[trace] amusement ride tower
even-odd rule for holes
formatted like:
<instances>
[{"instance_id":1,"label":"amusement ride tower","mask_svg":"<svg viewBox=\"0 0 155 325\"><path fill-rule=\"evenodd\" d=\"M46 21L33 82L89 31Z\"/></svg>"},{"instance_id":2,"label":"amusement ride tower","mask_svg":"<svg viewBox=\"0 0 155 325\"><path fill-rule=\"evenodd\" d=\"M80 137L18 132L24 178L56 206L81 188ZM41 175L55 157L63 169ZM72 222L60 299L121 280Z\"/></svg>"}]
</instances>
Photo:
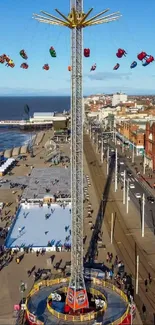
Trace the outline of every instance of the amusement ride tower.
<instances>
[{"instance_id":1,"label":"amusement ride tower","mask_svg":"<svg viewBox=\"0 0 155 325\"><path fill-rule=\"evenodd\" d=\"M103 17L103 16L109 9L103 11L91 18L87 19L93 9L92 7L86 14L83 10L83 0L70 0L70 12L67 17L57 9L55 10L59 15L60 17L54 16L44 11L40 11L43 15L34 14L34 18L40 22L55 25L67 27L71 30L71 65L72 69L71 76L72 83L71 90L71 139L72 137L71 146L71 185L72 207L72 234L71 257L71 276L67 294L66 303L74 312L81 309L90 307L89 306L83 273L83 105L82 74L83 40L83 28L94 25L111 22L117 20L120 16L119 12L114 13Z\"/></svg>"}]
</instances>

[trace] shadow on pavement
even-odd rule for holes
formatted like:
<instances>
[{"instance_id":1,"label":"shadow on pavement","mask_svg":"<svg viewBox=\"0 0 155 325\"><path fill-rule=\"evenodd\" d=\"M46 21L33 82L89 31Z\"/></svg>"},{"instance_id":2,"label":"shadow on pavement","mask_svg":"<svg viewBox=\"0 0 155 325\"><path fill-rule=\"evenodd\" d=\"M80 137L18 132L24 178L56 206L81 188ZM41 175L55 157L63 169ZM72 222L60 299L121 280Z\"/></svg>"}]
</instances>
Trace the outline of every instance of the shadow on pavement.
<instances>
[{"instance_id":1,"label":"shadow on pavement","mask_svg":"<svg viewBox=\"0 0 155 325\"><path fill-rule=\"evenodd\" d=\"M109 174L104 188L103 191L102 201L101 201L99 209L94 227L94 228L88 249L88 250L85 256L85 261L87 261L90 263L94 263L95 261L95 257L97 254L97 242L100 238L100 235L104 218L105 211L108 199L109 191L110 191L110 187L112 180L115 164L115 153L112 157L111 155L111 159L109 167Z\"/></svg>"}]
</instances>

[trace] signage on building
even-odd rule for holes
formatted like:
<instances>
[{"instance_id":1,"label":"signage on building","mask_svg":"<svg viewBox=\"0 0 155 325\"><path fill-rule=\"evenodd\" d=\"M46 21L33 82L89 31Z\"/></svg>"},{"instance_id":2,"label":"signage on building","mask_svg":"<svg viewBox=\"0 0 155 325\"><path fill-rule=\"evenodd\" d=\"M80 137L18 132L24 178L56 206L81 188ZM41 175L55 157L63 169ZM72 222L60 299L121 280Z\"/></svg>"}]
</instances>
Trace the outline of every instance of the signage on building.
<instances>
[{"instance_id":1,"label":"signage on building","mask_svg":"<svg viewBox=\"0 0 155 325\"><path fill-rule=\"evenodd\" d=\"M30 313L29 313L28 317L30 322L33 323L37 322L36 321L36 316Z\"/></svg>"},{"instance_id":2,"label":"signage on building","mask_svg":"<svg viewBox=\"0 0 155 325\"><path fill-rule=\"evenodd\" d=\"M74 291L73 289L69 288L67 296L67 298L66 302L68 306L74 310L76 310L84 308L88 308L89 305L87 295L86 290L84 290Z\"/></svg>"}]
</instances>

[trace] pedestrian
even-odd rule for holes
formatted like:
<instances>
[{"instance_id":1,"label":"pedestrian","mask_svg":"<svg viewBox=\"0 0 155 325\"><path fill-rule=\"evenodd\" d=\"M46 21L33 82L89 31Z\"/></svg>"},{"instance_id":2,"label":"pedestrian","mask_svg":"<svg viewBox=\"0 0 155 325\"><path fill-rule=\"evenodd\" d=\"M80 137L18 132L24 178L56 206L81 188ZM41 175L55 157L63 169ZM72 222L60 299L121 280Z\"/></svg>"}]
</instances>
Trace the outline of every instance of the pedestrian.
<instances>
[{"instance_id":1,"label":"pedestrian","mask_svg":"<svg viewBox=\"0 0 155 325\"><path fill-rule=\"evenodd\" d=\"M133 297L130 292L130 298L129 296L130 302L132 305L133 303Z\"/></svg>"},{"instance_id":2,"label":"pedestrian","mask_svg":"<svg viewBox=\"0 0 155 325\"><path fill-rule=\"evenodd\" d=\"M116 255L114 265L116 268L118 264L118 256Z\"/></svg>"},{"instance_id":3,"label":"pedestrian","mask_svg":"<svg viewBox=\"0 0 155 325\"><path fill-rule=\"evenodd\" d=\"M148 291L148 287L147 289L148 284L148 280L146 279L145 278L144 285L145 283L145 287L146 293Z\"/></svg>"},{"instance_id":4,"label":"pedestrian","mask_svg":"<svg viewBox=\"0 0 155 325\"><path fill-rule=\"evenodd\" d=\"M109 275L109 276L112 281L113 277L113 272L114 271L110 270Z\"/></svg>"},{"instance_id":5,"label":"pedestrian","mask_svg":"<svg viewBox=\"0 0 155 325\"><path fill-rule=\"evenodd\" d=\"M108 251L107 256L106 260L107 262L108 263L110 259L110 253Z\"/></svg>"},{"instance_id":6,"label":"pedestrian","mask_svg":"<svg viewBox=\"0 0 155 325\"><path fill-rule=\"evenodd\" d=\"M109 257L109 262L111 263L113 258L113 254L111 253Z\"/></svg>"},{"instance_id":7,"label":"pedestrian","mask_svg":"<svg viewBox=\"0 0 155 325\"><path fill-rule=\"evenodd\" d=\"M148 273L149 283L150 285L152 282L152 278L150 273Z\"/></svg>"},{"instance_id":8,"label":"pedestrian","mask_svg":"<svg viewBox=\"0 0 155 325\"><path fill-rule=\"evenodd\" d=\"M146 307L143 303L142 309L143 315L146 314Z\"/></svg>"}]
</instances>

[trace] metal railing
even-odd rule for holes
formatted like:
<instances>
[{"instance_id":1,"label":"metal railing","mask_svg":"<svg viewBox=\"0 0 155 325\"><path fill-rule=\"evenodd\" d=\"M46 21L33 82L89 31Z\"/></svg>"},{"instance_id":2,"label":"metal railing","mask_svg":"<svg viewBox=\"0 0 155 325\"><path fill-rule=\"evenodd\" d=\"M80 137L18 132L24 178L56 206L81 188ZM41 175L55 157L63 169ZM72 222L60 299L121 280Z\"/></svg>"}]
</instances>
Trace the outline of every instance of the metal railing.
<instances>
[{"instance_id":1,"label":"metal railing","mask_svg":"<svg viewBox=\"0 0 155 325\"><path fill-rule=\"evenodd\" d=\"M80 322L87 321L95 319L100 315L104 313L108 306L106 299L104 295L100 290L96 290L95 288L90 288L90 292L95 295L99 295L103 297L105 304L102 309L96 312L92 311L83 315L82 314L78 316L77 315L73 315L63 314L58 312L51 307L49 303L50 298L47 298L47 307L49 312L54 316L59 319L66 321ZM31 297L35 294L43 287L49 286L53 286L57 284L64 283L64 288L61 289L67 291L67 287L65 287L65 284L69 282L69 278L65 279L66 278L60 278L62 279L46 280L40 281L34 285L33 289L30 292L26 300L26 309L27 319L29 319L33 318L33 322L36 324L41 325L45 325L44 323L38 320L37 319L28 309L28 302ZM118 319L111 323L108 324L110 325L117 325L121 324L130 313L130 307L129 302L127 297L122 291L112 284L108 282L94 278L92 280L93 285L96 285L102 288L108 288L119 295L122 299L127 305L125 313Z\"/></svg>"}]
</instances>

